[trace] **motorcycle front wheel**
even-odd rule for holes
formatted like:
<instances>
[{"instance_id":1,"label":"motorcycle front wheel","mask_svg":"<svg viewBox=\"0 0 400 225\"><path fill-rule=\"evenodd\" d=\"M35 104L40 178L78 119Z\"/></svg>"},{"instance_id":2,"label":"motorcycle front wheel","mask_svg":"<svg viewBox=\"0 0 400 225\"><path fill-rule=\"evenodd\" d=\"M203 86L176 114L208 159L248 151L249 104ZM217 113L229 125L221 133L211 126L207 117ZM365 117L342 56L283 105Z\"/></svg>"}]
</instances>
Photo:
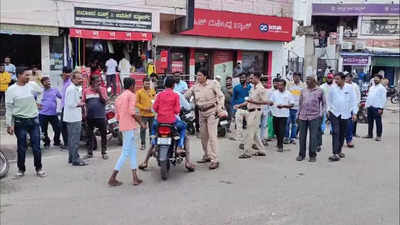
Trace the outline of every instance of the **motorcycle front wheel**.
<instances>
[{"instance_id":1,"label":"motorcycle front wheel","mask_svg":"<svg viewBox=\"0 0 400 225\"><path fill-rule=\"evenodd\" d=\"M9 163L5 155L1 150L0 152L0 179L5 177L7 174L9 170Z\"/></svg>"}]
</instances>

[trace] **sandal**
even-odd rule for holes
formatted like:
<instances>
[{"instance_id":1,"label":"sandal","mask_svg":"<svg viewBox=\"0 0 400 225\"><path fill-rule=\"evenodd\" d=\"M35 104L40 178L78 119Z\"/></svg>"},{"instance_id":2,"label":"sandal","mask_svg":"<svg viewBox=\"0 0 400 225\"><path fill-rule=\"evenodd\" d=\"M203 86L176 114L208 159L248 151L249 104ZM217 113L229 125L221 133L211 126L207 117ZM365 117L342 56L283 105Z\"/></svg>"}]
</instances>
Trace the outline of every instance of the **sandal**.
<instances>
[{"instance_id":1,"label":"sandal","mask_svg":"<svg viewBox=\"0 0 400 225\"><path fill-rule=\"evenodd\" d=\"M177 154L180 155L185 153L186 151L183 149L178 147L176 151Z\"/></svg>"},{"instance_id":2,"label":"sandal","mask_svg":"<svg viewBox=\"0 0 400 225\"><path fill-rule=\"evenodd\" d=\"M146 163L142 163L137 167L141 170L145 170L148 166L148 164Z\"/></svg>"},{"instance_id":3,"label":"sandal","mask_svg":"<svg viewBox=\"0 0 400 225\"><path fill-rule=\"evenodd\" d=\"M195 171L195 167L192 163L186 162L185 164L185 168L189 171L187 172L194 172Z\"/></svg>"}]
</instances>

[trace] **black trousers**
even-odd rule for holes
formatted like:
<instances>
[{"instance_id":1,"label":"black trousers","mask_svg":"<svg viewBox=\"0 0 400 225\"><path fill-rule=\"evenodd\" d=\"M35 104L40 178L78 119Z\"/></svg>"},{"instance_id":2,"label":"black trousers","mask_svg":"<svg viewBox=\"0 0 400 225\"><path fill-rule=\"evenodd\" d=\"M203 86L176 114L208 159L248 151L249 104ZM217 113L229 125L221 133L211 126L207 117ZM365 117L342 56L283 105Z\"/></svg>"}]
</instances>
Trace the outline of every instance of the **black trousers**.
<instances>
[{"instance_id":1,"label":"black trousers","mask_svg":"<svg viewBox=\"0 0 400 225\"><path fill-rule=\"evenodd\" d=\"M62 108L61 115L60 125L61 131L62 136L64 145L67 146L68 144L68 134L67 123L63 121L64 109L65 108Z\"/></svg>"},{"instance_id":2,"label":"black trousers","mask_svg":"<svg viewBox=\"0 0 400 225\"><path fill-rule=\"evenodd\" d=\"M48 124L50 123L53 129L54 133L53 141L54 145L59 145L60 143L60 123L57 115L51 116L39 114L39 120L41 128L42 133L43 131L44 139L44 144L45 146L49 146L50 144L50 139L48 136Z\"/></svg>"},{"instance_id":3,"label":"black trousers","mask_svg":"<svg viewBox=\"0 0 400 225\"><path fill-rule=\"evenodd\" d=\"M93 149L97 148L97 141L96 137L94 133L94 128L98 128L100 132L101 136L101 152L102 154L106 154L107 148L107 130L106 121L103 117L102 119L87 119L87 127L89 144L88 149L88 155L93 155Z\"/></svg>"},{"instance_id":4,"label":"black trousers","mask_svg":"<svg viewBox=\"0 0 400 225\"><path fill-rule=\"evenodd\" d=\"M0 106L5 107L5 92L1 91L0 92Z\"/></svg>"},{"instance_id":5,"label":"black trousers","mask_svg":"<svg viewBox=\"0 0 400 225\"><path fill-rule=\"evenodd\" d=\"M315 118L317 119L309 120L299 120L299 129L298 129L300 134L299 155L303 157L306 155L307 137L308 130L310 131L309 138L309 157L316 157L316 152L317 148L319 145L319 139L321 123L321 118Z\"/></svg>"},{"instance_id":6,"label":"black trousers","mask_svg":"<svg viewBox=\"0 0 400 225\"><path fill-rule=\"evenodd\" d=\"M378 112L379 109L371 106L367 108L368 117L367 115L368 121L368 136L372 137L373 135L374 120L376 123L376 124L377 130L376 128L377 137L381 137L383 128L382 127L382 117Z\"/></svg>"},{"instance_id":7,"label":"black trousers","mask_svg":"<svg viewBox=\"0 0 400 225\"><path fill-rule=\"evenodd\" d=\"M274 115L273 120L273 126L275 133L277 137L277 147L279 148L283 148L283 140L285 135L287 119L289 118L285 117L275 117Z\"/></svg>"},{"instance_id":8,"label":"black trousers","mask_svg":"<svg viewBox=\"0 0 400 225\"><path fill-rule=\"evenodd\" d=\"M333 154L338 154L342 152L342 149L344 142L347 130L348 123L348 119L342 119L341 116L336 117L331 113L329 113L329 118L331 122L331 125L333 128L332 138Z\"/></svg>"},{"instance_id":9,"label":"black trousers","mask_svg":"<svg viewBox=\"0 0 400 225\"><path fill-rule=\"evenodd\" d=\"M153 123L154 117L142 117L142 122L147 125L149 132L149 139L151 135L151 129L153 125ZM146 145L146 140L145 142L146 136L146 129L144 128L140 128L140 133L141 145ZM149 140L149 143L151 143L151 140Z\"/></svg>"}]
</instances>

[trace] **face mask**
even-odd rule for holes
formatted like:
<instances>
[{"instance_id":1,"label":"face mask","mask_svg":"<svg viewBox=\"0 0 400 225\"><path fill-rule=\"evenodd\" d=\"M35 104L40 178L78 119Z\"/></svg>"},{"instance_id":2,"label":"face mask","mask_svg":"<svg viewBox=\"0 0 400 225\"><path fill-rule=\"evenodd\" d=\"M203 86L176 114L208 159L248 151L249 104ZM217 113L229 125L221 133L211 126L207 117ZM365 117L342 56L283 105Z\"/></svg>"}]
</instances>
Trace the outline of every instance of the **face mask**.
<instances>
[{"instance_id":1,"label":"face mask","mask_svg":"<svg viewBox=\"0 0 400 225\"><path fill-rule=\"evenodd\" d=\"M329 81L328 79L327 83L330 84L334 83L332 82L334 81Z\"/></svg>"}]
</instances>

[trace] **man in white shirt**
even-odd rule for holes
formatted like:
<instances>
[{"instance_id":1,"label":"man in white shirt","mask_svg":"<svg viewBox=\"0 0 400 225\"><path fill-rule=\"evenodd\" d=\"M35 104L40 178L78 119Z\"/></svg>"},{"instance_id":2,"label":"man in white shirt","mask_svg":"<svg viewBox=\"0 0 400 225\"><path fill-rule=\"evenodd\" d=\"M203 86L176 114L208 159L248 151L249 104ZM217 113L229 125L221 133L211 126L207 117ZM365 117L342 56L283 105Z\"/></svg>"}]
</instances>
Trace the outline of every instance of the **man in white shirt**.
<instances>
[{"instance_id":1,"label":"man in white shirt","mask_svg":"<svg viewBox=\"0 0 400 225\"><path fill-rule=\"evenodd\" d=\"M331 89L328 94L327 100L329 108L328 113L328 117L332 124L333 129L332 133L333 155L328 159L331 161L339 161L340 159L345 157L345 155L342 151L342 147L344 143L344 140L347 129L348 121L351 117L354 121L356 118L355 114L358 110L358 106L356 103L356 97L352 86L345 83L346 75L340 72L335 75L336 86Z\"/></svg>"},{"instance_id":2,"label":"man in white shirt","mask_svg":"<svg viewBox=\"0 0 400 225\"><path fill-rule=\"evenodd\" d=\"M120 75L120 81L122 85L124 78L126 78L130 76L131 66L130 62L124 56L119 62L118 68L120 72L119 77Z\"/></svg>"},{"instance_id":3,"label":"man in white shirt","mask_svg":"<svg viewBox=\"0 0 400 225\"><path fill-rule=\"evenodd\" d=\"M270 97L270 100L273 104L272 110L274 131L277 137L277 142L278 152L283 152L283 139L285 134L286 128L287 120L289 116L289 109L294 106L294 101L291 93L286 90L286 81L280 78L278 86L278 90L273 91Z\"/></svg>"},{"instance_id":4,"label":"man in white shirt","mask_svg":"<svg viewBox=\"0 0 400 225\"><path fill-rule=\"evenodd\" d=\"M346 141L347 145L349 148L353 148L354 146L354 144L352 142L353 136L356 136L356 129L357 123L356 119L354 122L352 119L349 119L348 122L348 126L346 134ZM359 106L361 98L361 94L359 86L354 82L353 81L353 74L349 73L350 74L347 74L345 82L350 85L352 86L356 99L355 103L357 108L359 108ZM357 115L358 113L358 109L354 114Z\"/></svg>"},{"instance_id":5,"label":"man in white shirt","mask_svg":"<svg viewBox=\"0 0 400 225\"><path fill-rule=\"evenodd\" d=\"M382 78L383 78L381 74L376 74L374 78L374 83L375 85L371 87L368 93L366 104L368 115L368 135L363 138L373 138L373 127L374 121L376 121L377 131L376 141L381 141L382 131L382 117L383 111L386 101L386 94L387 90L386 89L381 83Z\"/></svg>"},{"instance_id":6,"label":"man in white shirt","mask_svg":"<svg viewBox=\"0 0 400 225\"><path fill-rule=\"evenodd\" d=\"M112 55L111 54L110 59L107 60L105 64L106 68L106 78L107 88L111 86L112 86L113 91L113 95L116 95L117 86L116 83L116 70L118 66L118 64L116 60L114 60Z\"/></svg>"},{"instance_id":7,"label":"man in white shirt","mask_svg":"<svg viewBox=\"0 0 400 225\"><path fill-rule=\"evenodd\" d=\"M68 87L66 91L64 110L64 114L63 121L67 123L68 135L68 142L69 158L68 162L75 166L86 166L87 164L80 157L78 152L80 140L81 132L82 108L84 104L81 100L81 91L79 87L81 86L83 81L82 76L79 72L76 71L72 73L71 83Z\"/></svg>"},{"instance_id":8,"label":"man in white shirt","mask_svg":"<svg viewBox=\"0 0 400 225\"><path fill-rule=\"evenodd\" d=\"M295 140L297 135L297 123L296 123L299 106L299 101L301 92L305 87L304 83L301 80L301 74L296 72L294 73L293 74L293 82L289 83L287 90L291 93L294 101L294 106L290 109L290 113L288 119L286 129L284 143L287 144L291 143L296 144Z\"/></svg>"},{"instance_id":9,"label":"man in white shirt","mask_svg":"<svg viewBox=\"0 0 400 225\"><path fill-rule=\"evenodd\" d=\"M336 86L334 79L334 75L331 73L329 73L326 78L326 82L324 83L320 86L325 94L323 95L327 97L329 92L332 88ZM329 109L329 105L327 105L326 110L326 112L324 112L322 119L321 130L322 135L325 131L326 127L326 121L327 119L326 114L327 113ZM327 104L329 104L328 101ZM332 129L331 130L332 132Z\"/></svg>"}]
</instances>

